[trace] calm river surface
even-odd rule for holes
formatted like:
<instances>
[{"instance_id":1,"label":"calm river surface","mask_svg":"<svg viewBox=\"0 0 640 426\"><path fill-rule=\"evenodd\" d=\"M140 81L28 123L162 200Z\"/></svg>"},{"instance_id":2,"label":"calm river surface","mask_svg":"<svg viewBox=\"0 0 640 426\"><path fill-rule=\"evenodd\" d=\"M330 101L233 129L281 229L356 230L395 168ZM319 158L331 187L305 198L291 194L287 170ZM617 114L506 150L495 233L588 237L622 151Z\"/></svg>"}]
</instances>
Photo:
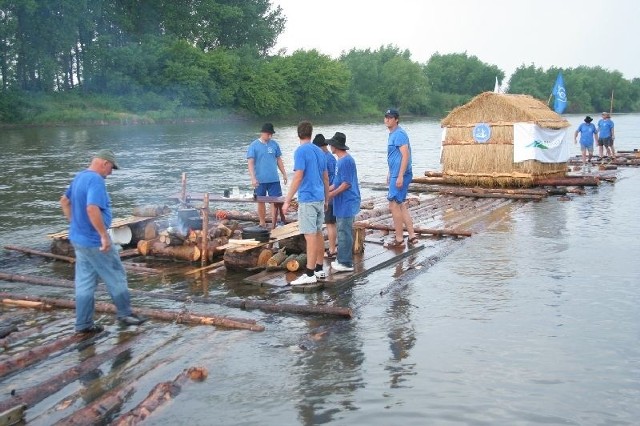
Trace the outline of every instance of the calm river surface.
<instances>
[{"instance_id":1,"label":"calm river surface","mask_svg":"<svg viewBox=\"0 0 640 426\"><path fill-rule=\"evenodd\" d=\"M553 197L539 203L513 204L487 230L456 244L435 265L417 256L408 270L406 264L373 273L338 292L296 296L299 303L337 299L338 305L353 307L356 317L349 321L252 312L255 318L268 328L263 334L182 326L155 327L151 342L180 329L184 365L205 365L210 376L202 385L186 386L173 405L153 416L147 424L242 425L333 424L337 425L518 424L610 425L639 424L640 413L640 170L623 168L615 185L605 183L565 203ZM129 215L131 206L164 202L166 196L179 191L181 172L188 172L189 190L217 193L237 185L243 191L249 191L244 154L249 142L257 136L261 123L0 129L0 243L47 249L46 234L66 227L57 202L72 176L88 164L90 153L106 146L114 150L122 167L107 180L116 216ZM345 132L362 181L384 182L387 129L380 123L340 123L316 126L327 138L337 131ZM401 123L409 132L414 152L414 174L439 169L440 128L438 121L420 120ZM5 252L0 257L0 270L68 277L70 268ZM617 149L640 148L640 115L615 115ZM297 142L294 123L274 123L288 171ZM130 287L168 286L179 291L191 284L181 279L155 284L130 276ZM234 285L220 280L210 292L226 294ZM574 130L584 116L568 116ZM13 284L0 282L0 291L13 288Z\"/></svg>"}]
</instances>

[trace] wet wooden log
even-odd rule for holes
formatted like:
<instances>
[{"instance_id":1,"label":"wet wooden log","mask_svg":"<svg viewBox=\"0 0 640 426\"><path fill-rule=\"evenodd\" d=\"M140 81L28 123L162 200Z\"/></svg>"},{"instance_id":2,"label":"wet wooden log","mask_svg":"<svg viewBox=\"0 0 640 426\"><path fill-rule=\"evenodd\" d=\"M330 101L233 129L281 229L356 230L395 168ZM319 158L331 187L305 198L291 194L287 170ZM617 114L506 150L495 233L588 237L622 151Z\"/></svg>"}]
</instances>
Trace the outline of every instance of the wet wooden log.
<instances>
[{"instance_id":1,"label":"wet wooden log","mask_svg":"<svg viewBox=\"0 0 640 426\"><path fill-rule=\"evenodd\" d=\"M49 253L33 249L23 247L19 247L14 245L5 245L4 248L8 250L17 251L22 253L44 257L59 260L61 260L72 263L75 262L75 258L68 256Z\"/></svg>"},{"instance_id":2,"label":"wet wooden log","mask_svg":"<svg viewBox=\"0 0 640 426\"><path fill-rule=\"evenodd\" d=\"M168 246L158 240L140 240L137 246L139 252L144 256L152 256L177 260L182 260L192 262L199 261L201 254L201 250L196 246L188 245L172 246Z\"/></svg>"},{"instance_id":3,"label":"wet wooden log","mask_svg":"<svg viewBox=\"0 0 640 426\"><path fill-rule=\"evenodd\" d=\"M273 252L272 249L267 248L263 248L260 252L258 259L257 266L260 267L266 267L269 259L273 256Z\"/></svg>"},{"instance_id":4,"label":"wet wooden log","mask_svg":"<svg viewBox=\"0 0 640 426\"><path fill-rule=\"evenodd\" d=\"M22 404L31 407L41 401L57 392L80 377L97 368L105 362L130 349L142 336L137 336L108 350L92 357L71 368L53 376L43 382L22 390L18 390L10 397L0 402L0 412L4 411L17 405Z\"/></svg>"},{"instance_id":5,"label":"wet wooden log","mask_svg":"<svg viewBox=\"0 0 640 426\"><path fill-rule=\"evenodd\" d=\"M224 261L220 261L215 263L186 272L185 275L189 275L196 274L203 271L216 268L224 265Z\"/></svg>"},{"instance_id":6,"label":"wet wooden log","mask_svg":"<svg viewBox=\"0 0 640 426\"><path fill-rule=\"evenodd\" d=\"M285 261L285 267L288 271L293 272L295 272L301 269L306 267L307 259L307 258L306 254L301 254L299 255L295 255L295 257L294 258L287 261Z\"/></svg>"},{"instance_id":7,"label":"wet wooden log","mask_svg":"<svg viewBox=\"0 0 640 426\"><path fill-rule=\"evenodd\" d=\"M11 325L6 325L0 326L0 339L4 340L4 338L5 338L11 334L18 331L18 327L14 324L9 324Z\"/></svg>"},{"instance_id":8,"label":"wet wooden log","mask_svg":"<svg viewBox=\"0 0 640 426\"><path fill-rule=\"evenodd\" d=\"M199 325L211 325L234 329L241 329L253 331L264 331L264 326L248 322L242 322L219 316L204 316L181 312L168 311L145 308L132 308L133 312L150 318L165 321L188 324ZM6 293L0 293L0 298L35 301L46 303L56 308L71 309L75 309L75 301L63 299ZM99 312L115 314L117 311L115 305L102 302L95 302L95 311Z\"/></svg>"},{"instance_id":9,"label":"wet wooden log","mask_svg":"<svg viewBox=\"0 0 640 426\"><path fill-rule=\"evenodd\" d=\"M193 302L211 304L217 304L235 308L246 309L258 309L267 312L278 312L333 315L351 317L351 310L347 308L307 305L280 304L261 301L222 299L213 299L205 297L195 296L187 296L157 292L148 292L140 290L130 289L130 294L149 298L166 299L185 302ZM40 277L29 275L9 274L0 272L0 279L10 281L25 282L39 285L68 288L74 288L74 281L59 279L44 277ZM251 323L257 323L254 320L234 318L235 321L239 321ZM214 267L216 265L210 265L206 268Z\"/></svg>"},{"instance_id":10,"label":"wet wooden log","mask_svg":"<svg viewBox=\"0 0 640 426\"><path fill-rule=\"evenodd\" d=\"M23 369L40 361L54 353L66 348L69 348L82 341L94 336L85 334L73 334L73 335L58 339L50 343L42 345L32 348L11 356L11 357L0 362L0 378L19 370Z\"/></svg>"},{"instance_id":11,"label":"wet wooden log","mask_svg":"<svg viewBox=\"0 0 640 426\"><path fill-rule=\"evenodd\" d=\"M127 426L136 425L145 420L156 410L176 397L180 392L182 388L190 379L194 381L204 381L208 375L206 368L202 367L191 367L178 375L173 381L163 382L158 384L151 390L146 398L133 409L123 414L114 421L111 425L118 426Z\"/></svg>"},{"instance_id":12,"label":"wet wooden log","mask_svg":"<svg viewBox=\"0 0 640 426\"><path fill-rule=\"evenodd\" d=\"M595 186L599 185L599 178L594 176L571 176L573 177L553 178L540 178L534 180L534 184L540 186Z\"/></svg>"},{"instance_id":13,"label":"wet wooden log","mask_svg":"<svg viewBox=\"0 0 640 426\"><path fill-rule=\"evenodd\" d=\"M117 387L104 394L98 399L92 402L83 408L62 419L54 424L54 426L90 426L103 423L105 418L113 413L126 402L135 391L134 385L126 384Z\"/></svg>"},{"instance_id":14,"label":"wet wooden log","mask_svg":"<svg viewBox=\"0 0 640 426\"><path fill-rule=\"evenodd\" d=\"M23 404L19 404L15 406L4 411L0 413L0 425L21 425L26 424L24 417L25 412L27 407Z\"/></svg>"},{"instance_id":15,"label":"wet wooden log","mask_svg":"<svg viewBox=\"0 0 640 426\"><path fill-rule=\"evenodd\" d=\"M44 329L45 325L48 327L52 327L70 321L67 319L61 319L45 324L41 324L24 330L20 330L12 333L6 336L0 340L0 347L7 347L14 343L38 333L41 333Z\"/></svg>"},{"instance_id":16,"label":"wet wooden log","mask_svg":"<svg viewBox=\"0 0 640 426\"><path fill-rule=\"evenodd\" d=\"M467 237L471 236L472 232L468 231L452 229L431 229L418 227L414 227L414 232L417 234L428 234L442 236ZM367 229L381 230L386 231L392 231L395 229L392 225L388 225L379 223L357 222L353 226Z\"/></svg>"},{"instance_id":17,"label":"wet wooden log","mask_svg":"<svg viewBox=\"0 0 640 426\"><path fill-rule=\"evenodd\" d=\"M22 300L2 299L0 302L5 305L10 306L25 308L34 309L45 310L49 310L53 307L42 302L38 302Z\"/></svg>"},{"instance_id":18,"label":"wet wooden log","mask_svg":"<svg viewBox=\"0 0 640 426\"><path fill-rule=\"evenodd\" d=\"M544 195L535 194L496 192L483 191L460 188L461 189L450 189L442 189L437 192L446 195L482 198L498 198L511 199L535 201L539 201L543 199Z\"/></svg>"}]
</instances>

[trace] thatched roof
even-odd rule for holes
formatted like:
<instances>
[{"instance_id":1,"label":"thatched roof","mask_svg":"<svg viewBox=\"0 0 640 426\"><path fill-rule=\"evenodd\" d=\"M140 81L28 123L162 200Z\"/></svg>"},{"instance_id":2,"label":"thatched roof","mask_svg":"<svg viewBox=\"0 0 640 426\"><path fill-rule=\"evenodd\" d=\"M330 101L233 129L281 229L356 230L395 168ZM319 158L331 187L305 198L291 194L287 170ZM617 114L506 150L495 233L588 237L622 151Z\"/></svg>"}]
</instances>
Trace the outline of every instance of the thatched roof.
<instances>
[{"instance_id":1,"label":"thatched roof","mask_svg":"<svg viewBox=\"0 0 640 426\"><path fill-rule=\"evenodd\" d=\"M542 102L528 95L502 94L491 92L485 92L478 95L466 104L456 108L446 117L441 122L442 127L472 126L482 122L495 125L504 125L517 122L532 122L542 127L556 129L569 127L570 123Z\"/></svg>"}]
</instances>

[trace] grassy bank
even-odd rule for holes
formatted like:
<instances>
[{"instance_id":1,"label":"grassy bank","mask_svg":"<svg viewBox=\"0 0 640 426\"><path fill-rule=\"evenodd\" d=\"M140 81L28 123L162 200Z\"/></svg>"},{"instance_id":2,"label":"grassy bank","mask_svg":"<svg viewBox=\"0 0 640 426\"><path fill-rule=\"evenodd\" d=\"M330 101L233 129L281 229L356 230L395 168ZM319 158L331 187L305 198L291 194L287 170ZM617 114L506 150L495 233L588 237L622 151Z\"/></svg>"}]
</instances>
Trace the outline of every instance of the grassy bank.
<instances>
[{"instance_id":1,"label":"grassy bank","mask_svg":"<svg viewBox=\"0 0 640 426\"><path fill-rule=\"evenodd\" d=\"M242 119L241 115L223 109L215 110L201 110L182 107L171 101L156 95L143 95L135 97L117 97L76 93L35 94L13 93L3 93L0 102L0 126L7 127L35 126L76 125L82 124L97 125L118 124L122 125L135 124L148 124L168 122L207 121L226 119Z\"/></svg>"}]
</instances>

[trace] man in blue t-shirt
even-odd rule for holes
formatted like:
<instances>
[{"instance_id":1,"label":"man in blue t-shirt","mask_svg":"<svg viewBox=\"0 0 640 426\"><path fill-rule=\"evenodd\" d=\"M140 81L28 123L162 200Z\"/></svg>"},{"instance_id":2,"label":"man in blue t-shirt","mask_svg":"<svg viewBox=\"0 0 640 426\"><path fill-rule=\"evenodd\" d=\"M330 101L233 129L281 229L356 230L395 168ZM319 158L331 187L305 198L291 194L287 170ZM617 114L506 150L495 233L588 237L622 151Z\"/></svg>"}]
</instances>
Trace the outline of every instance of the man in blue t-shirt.
<instances>
[{"instance_id":1,"label":"man in blue t-shirt","mask_svg":"<svg viewBox=\"0 0 640 426\"><path fill-rule=\"evenodd\" d=\"M615 151L613 147L614 142L615 138L614 123L610 118L610 114L607 112L602 112L602 119L599 120L598 125L598 141L599 155L602 159L603 155L603 146L606 151L605 154L613 159L615 156Z\"/></svg>"},{"instance_id":2,"label":"man in blue t-shirt","mask_svg":"<svg viewBox=\"0 0 640 426\"><path fill-rule=\"evenodd\" d=\"M352 156L347 152L349 148L346 144L346 134L337 131L334 136L327 141L333 152L338 158L335 176L332 184L329 189L329 199L333 201L333 210L337 221L338 246L337 259L330 264L333 271L340 272L346 272L353 271L353 225L355 217L360 210L361 198L359 188L356 165Z\"/></svg>"},{"instance_id":3,"label":"man in blue t-shirt","mask_svg":"<svg viewBox=\"0 0 640 426\"><path fill-rule=\"evenodd\" d=\"M328 175L325 155L319 147L311 143L313 128L311 122L303 121L296 127L300 144L294 153L294 173L290 187L283 206L284 212L287 210L294 195L298 192L298 218L300 232L305 236L307 260L305 273L289 284L294 285L315 284L318 278L326 278L326 274L323 269L324 257L324 238L322 232L322 227L324 220L324 213L328 206Z\"/></svg>"},{"instance_id":4,"label":"man in blue t-shirt","mask_svg":"<svg viewBox=\"0 0 640 426\"><path fill-rule=\"evenodd\" d=\"M105 327L95 324L93 320L95 305L94 295L98 278L103 280L116 307L118 320L123 325L140 325L147 319L132 313L126 275L117 250L113 244L107 231L111 225L112 216L110 199L106 189L105 180L118 166L113 152L109 150L102 150L94 155L88 168L77 174L61 198L60 203L64 214L69 222L69 238L74 248L76 258L75 271L76 331L80 333L95 333L103 331Z\"/></svg>"},{"instance_id":5,"label":"man in blue t-shirt","mask_svg":"<svg viewBox=\"0 0 640 426\"><path fill-rule=\"evenodd\" d=\"M574 134L574 142L578 144L578 134L580 134L580 138L579 140L581 149L583 168L586 164L587 160L587 151L588 153L588 162L590 163L592 158L594 142L597 142L597 137L598 133L594 124L592 124L592 118L587 115Z\"/></svg>"},{"instance_id":6,"label":"man in blue t-shirt","mask_svg":"<svg viewBox=\"0 0 640 426\"><path fill-rule=\"evenodd\" d=\"M252 185L256 196L271 196L278 197L282 196L282 191L278 174L278 168L282 174L284 183L287 184L287 176L282 157L280 146L272 137L275 131L272 123L265 123L262 127L259 138L255 140L249 145L246 156L248 160L248 167ZM258 202L257 210L259 219L259 225L266 228L266 207L264 202ZM285 215L281 203L275 203L276 211L272 211L272 226L275 228L279 210L281 222L285 222Z\"/></svg>"},{"instance_id":7,"label":"man in blue t-shirt","mask_svg":"<svg viewBox=\"0 0 640 426\"><path fill-rule=\"evenodd\" d=\"M333 204L330 200L327 210L325 212L325 218L324 222L326 226L328 245L328 249L324 256L328 258L334 258L336 254L337 229L336 224L336 218L333 212ZM312 143L320 148L324 153L326 158L329 181L330 186L333 182L336 169L336 159L327 147L328 145L324 135L319 133L314 138Z\"/></svg>"},{"instance_id":8,"label":"man in blue t-shirt","mask_svg":"<svg viewBox=\"0 0 640 426\"><path fill-rule=\"evenodd\" d=\"M403 231L405 226L408 232L409 245L417 244L418 240L414 231L412 219L407 207L406 202L408 187L412 179L412 165L411 148L407 133L399 125L399 111L390 107L385 113L384 122L389 132L388 141L388 169L387 182L389 186L388 197L390 210L394 224L395 238L393 242L387 243L386 247L402 247L404 243Z\"/></svg>"}]
</instances>

